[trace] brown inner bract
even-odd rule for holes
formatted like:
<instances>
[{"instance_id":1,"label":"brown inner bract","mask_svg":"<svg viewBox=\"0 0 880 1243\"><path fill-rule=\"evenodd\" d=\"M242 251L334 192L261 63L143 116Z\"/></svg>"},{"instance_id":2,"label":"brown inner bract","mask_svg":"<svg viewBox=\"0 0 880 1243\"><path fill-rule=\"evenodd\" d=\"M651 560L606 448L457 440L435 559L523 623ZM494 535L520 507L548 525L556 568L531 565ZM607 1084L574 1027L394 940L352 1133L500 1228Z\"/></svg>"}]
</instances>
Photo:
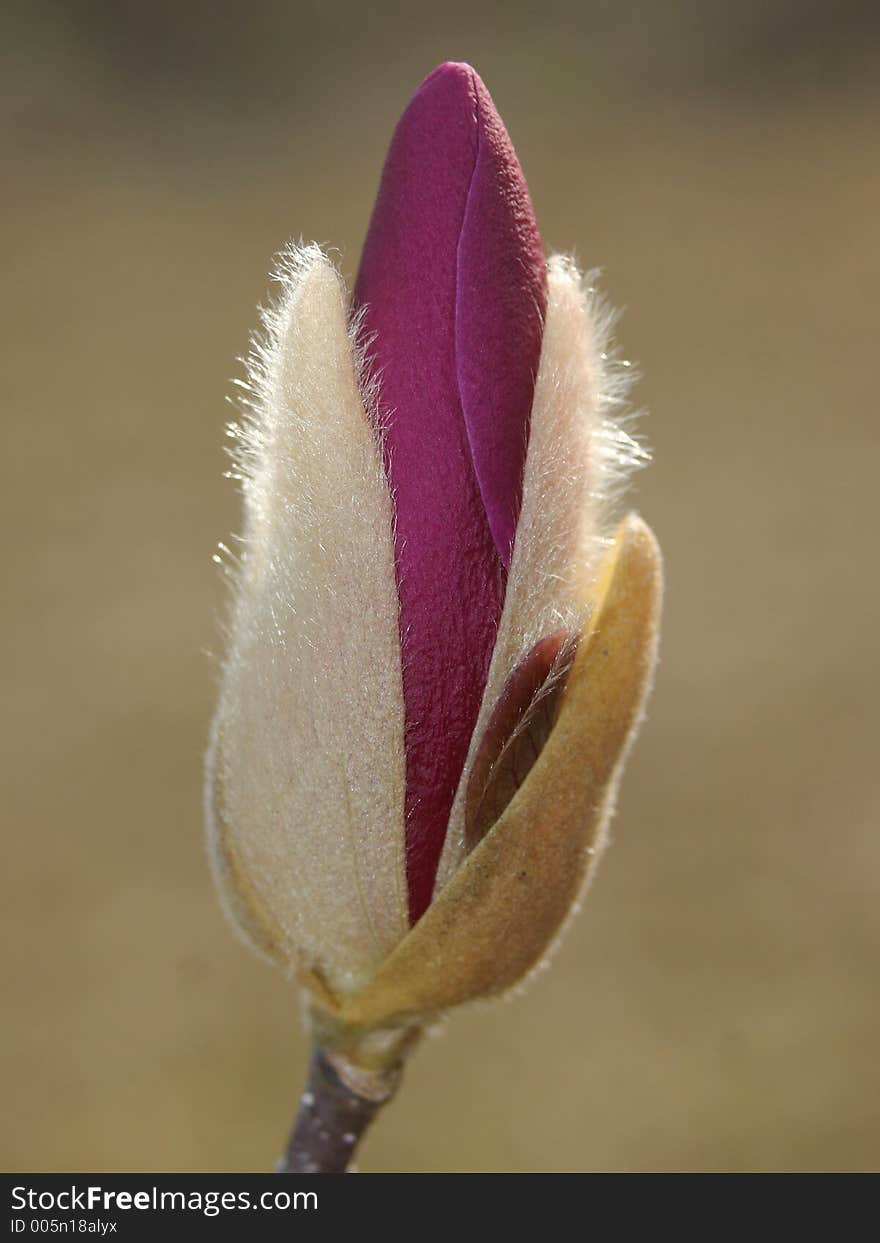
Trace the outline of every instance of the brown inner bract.
<instances>
[{"instance_id":1,"label":"brown inner bract","mask_svg":"<svg viewBox=\"0 0 880 1243\"><path fill-rule=\"evenodd\" d=\"M475 848L506 808L538 758L558 718L567 678L575 655L577 640L576 632L562 628L541 639L511 672L493 711L477 752L468 785L465 808L465 841L468 852Z\"/></svg>"}]
</instances>

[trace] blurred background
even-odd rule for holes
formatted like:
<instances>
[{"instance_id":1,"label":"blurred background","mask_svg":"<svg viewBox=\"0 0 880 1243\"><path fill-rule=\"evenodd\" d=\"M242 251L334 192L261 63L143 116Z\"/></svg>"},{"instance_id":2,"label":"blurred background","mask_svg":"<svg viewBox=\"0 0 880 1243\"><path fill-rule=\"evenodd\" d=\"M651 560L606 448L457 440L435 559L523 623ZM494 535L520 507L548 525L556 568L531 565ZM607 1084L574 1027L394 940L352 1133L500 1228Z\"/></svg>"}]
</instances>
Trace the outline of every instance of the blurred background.
<instances>
[{"instance_id":1,"label":"blurred background","mask_svg":"<svg viewBox=\"0 0 880 1243\"><path fill-rule=\"evenodd\" d=\"M295 995L230 935L211 890L201 839L201 760L217 680L222 587L210 556L238 523L238 496L222 475L225 407L274 253L292 236L332 244L353 274L391 128L421 77L444 58L471 60L488 84L518 148L548 248L573 249L624 313L619 338L645 376L636 393L656 464L639 478L635 502L658 531L668 562L668 601L657 693L624 783L611 851L556 962L521 999L461 1014L410 1065L404 1090L363 1147L362 1170L703 1170L876 1169L880 1164L880 767L878 763L877 318L880 200L880 10L873 2L789 0L394 4L61 0L3 5L0 30L2 478L0 513L4 535L2 968L7 1015L0 1032L4 1111L0 1166L12 1170L267 1170L275 1161L299 1090L305 1055Z\"/></svg>"}]
</instances>

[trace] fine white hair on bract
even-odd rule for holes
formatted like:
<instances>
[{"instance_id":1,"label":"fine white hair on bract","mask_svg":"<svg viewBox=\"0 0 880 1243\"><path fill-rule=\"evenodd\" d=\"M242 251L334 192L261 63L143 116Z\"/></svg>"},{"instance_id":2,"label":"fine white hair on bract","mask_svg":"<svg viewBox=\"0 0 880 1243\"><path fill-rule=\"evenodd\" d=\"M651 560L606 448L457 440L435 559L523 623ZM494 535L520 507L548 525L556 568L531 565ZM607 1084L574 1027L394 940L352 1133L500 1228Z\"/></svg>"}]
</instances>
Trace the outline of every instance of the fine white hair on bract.
<instances>
[{"instance_id":1,"label":"fine white hair on bract","mask_svg":"<svg viewBox=\"0 0 880 1243\"><path fill-rule=\"evenodd\" d=\"M241 925L240 877L247 877L250 908L257 896L277 955L289 963L320 971L330 987L344 994L362 986L408 929L403 850L404 755L403 710L391 509L377 433L363 405L356 341L349 327L343 281L318 247L286 251L276 275L282 295L263 315L263 336L254 343L248 363L248 405L236 431L235 466L242 479L244 510L241 565L236 577L226 660L208 768L208 821L215 867L232 914ZM265 930L250 927L251 939L266 942Z\"/></svg>"}]
</instances>

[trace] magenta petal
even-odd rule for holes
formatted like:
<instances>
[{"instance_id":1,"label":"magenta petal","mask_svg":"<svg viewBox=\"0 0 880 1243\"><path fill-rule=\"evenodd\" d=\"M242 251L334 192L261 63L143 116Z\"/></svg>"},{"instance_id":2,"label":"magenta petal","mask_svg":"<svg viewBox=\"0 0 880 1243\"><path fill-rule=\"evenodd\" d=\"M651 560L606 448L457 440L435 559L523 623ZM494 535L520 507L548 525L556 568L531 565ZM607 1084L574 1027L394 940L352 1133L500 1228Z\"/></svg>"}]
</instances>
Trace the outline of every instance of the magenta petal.
<instances>
[{"instance_id":1,"label":"magenta petal","mask_svg":"<svg viewBox=\"0 0 880 1243\"><path fill-rule=\"evenodd\" d=\"M355 288L354 308L364 307L373 367L381 379L381 408L386 427L387 466L396 506L395 555L400 598L407 756L406 837L410 915L415 922L429 904L451 807L482 698L501 608L520 498L524 458L545 301L544 263L527 189L504 127L485 88L470 66L449 63L438 68L422 84L398 124L388 154Z\"/></svg>"},{"instance_id":2,"label":"magenta petal","mask_svg":"<svg viewBox=\"0 0 880 1243\"><path fill-rule=\"evenodd\" d=\"M477 154L458 246L457 267L456 349L459 392L478 483L495 545L505 568L509 567L521 499L522 479L536 373L539 360L546 300L545 259L526 183L506 130L481 79L472 71L477 102Z\"/></svg>"}]
</instances>

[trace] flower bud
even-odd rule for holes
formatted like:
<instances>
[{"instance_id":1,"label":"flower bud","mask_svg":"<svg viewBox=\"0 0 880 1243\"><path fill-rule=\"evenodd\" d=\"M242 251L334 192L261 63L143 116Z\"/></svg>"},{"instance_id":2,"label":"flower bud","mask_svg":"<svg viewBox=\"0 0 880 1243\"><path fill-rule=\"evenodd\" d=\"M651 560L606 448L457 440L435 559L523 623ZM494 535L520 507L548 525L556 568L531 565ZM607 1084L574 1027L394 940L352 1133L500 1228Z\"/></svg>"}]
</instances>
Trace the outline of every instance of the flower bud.
<instances>
[{"instance_id":1,"label":"flower bud","mask_svg":"<svg viewBox=\"0 0 880 1243\"><path fill-rule=\"evenodd\" d=\"M506 991L540 963L565 923L601 851L622 763L641 715L655 660L661 591L660 553L648 528L634 514L616 526L616 500L627 475L644 455L619 422L627 377L608 345L609 318L571 263L556 256L545 264L524 177L484 84L467 65L444 65L426 80L403 115L391 145L351 303L338 274L316 246L288 252L278 274L282 292L250 357L246 410L233 432L246 513L223 678L207 763L206 804L213 865L225 906L244 935L307 986L320 1040L363 1067L387 1061L418 1026L453 1005Z\"/></svg>"}]
</instances>

